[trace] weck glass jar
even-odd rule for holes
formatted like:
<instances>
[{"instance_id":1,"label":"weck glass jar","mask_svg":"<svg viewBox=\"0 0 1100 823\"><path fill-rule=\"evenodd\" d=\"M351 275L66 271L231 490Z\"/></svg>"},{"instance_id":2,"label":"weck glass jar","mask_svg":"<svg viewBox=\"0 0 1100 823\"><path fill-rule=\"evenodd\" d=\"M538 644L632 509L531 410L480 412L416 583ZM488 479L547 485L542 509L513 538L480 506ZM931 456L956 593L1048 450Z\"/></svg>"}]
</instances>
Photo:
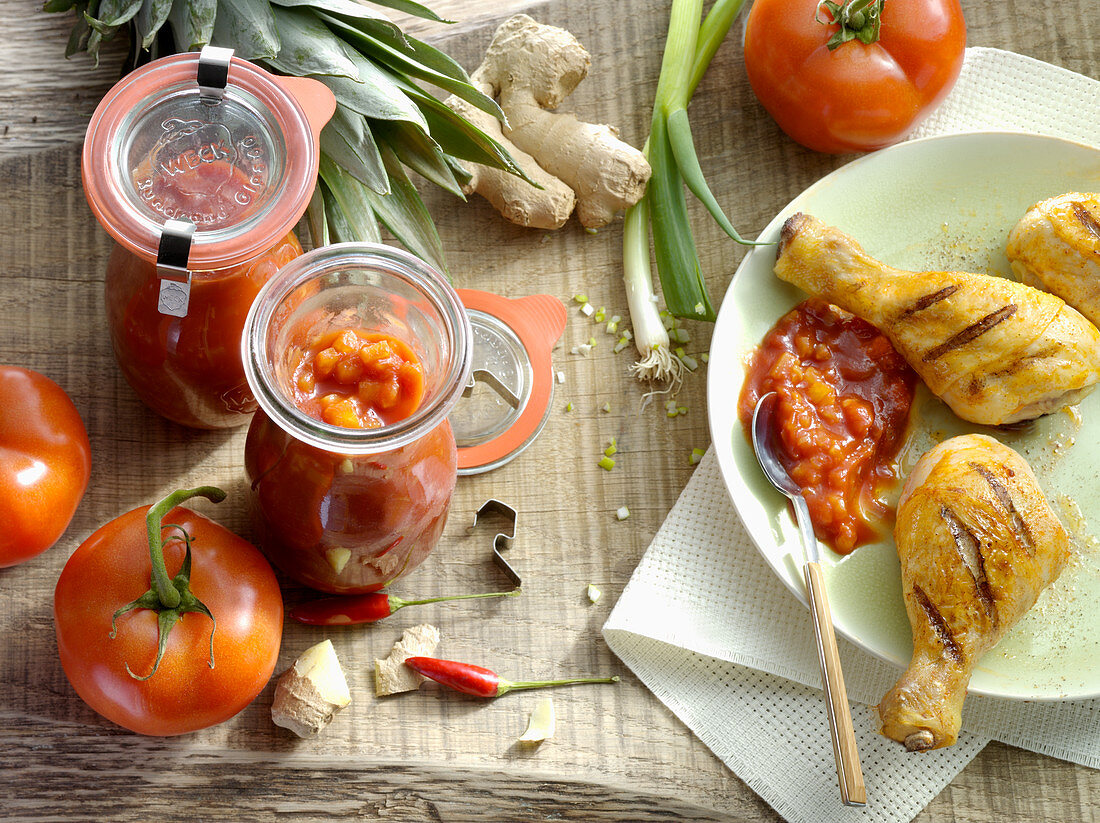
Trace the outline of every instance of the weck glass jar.
<instances>
[{"instance_id":1,"label":"weck glass jar","mask_svg":"<svg viewBox=\"0 0 1100 823\"><path fill-rule=\"evenodd\" d=\"M244 377L239 341L247 311L263 284L303 251L292 231L308 205L315 186L319 157L319 133L336 106L331 90L313 79L277 77L221 49L157 59L127 76L108 92L91 118L82 155L82 176L87 199L98 220L116 242L107 266L105 297L109 330L118 366L141 400L156 412L183 425L202 428L227 427L244 424L256 406Z\"/></svg>"},{"instance_id":2,"label":"weck glass jar","mask_svg":"<svg viewBox=\"0 0 1100 823\"><path fill-rule=\"evenodd\" d=\"M400 250L376 244L342 243L312 251L289 263L262 288L247 318L242 346L248 384L260 404L245 439L245 466L250 483L254 538L269 559L287 575L310 587L335 594L375 591L416 568L436 546L444 526L457 476L457 447L447 415L465 388L471 369L471 323L457 294L442 275L422 261ZM335 403L348 403L361 413L349 426L325 422L323 410ZM378 387L392 387L392 403L378 398ZM352 381L335 382L345 365ZM326 358L344 356L343 365Z\"/></svg>"}]
</instances>

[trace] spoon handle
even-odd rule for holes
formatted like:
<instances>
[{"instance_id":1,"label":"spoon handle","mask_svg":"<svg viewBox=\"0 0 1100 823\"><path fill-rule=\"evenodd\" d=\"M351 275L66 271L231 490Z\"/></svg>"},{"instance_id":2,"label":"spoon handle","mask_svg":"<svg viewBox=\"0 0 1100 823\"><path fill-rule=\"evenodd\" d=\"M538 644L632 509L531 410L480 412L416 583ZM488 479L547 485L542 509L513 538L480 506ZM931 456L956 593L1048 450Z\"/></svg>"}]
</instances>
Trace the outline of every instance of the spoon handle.
<instances>
[{"instance_id":1,"label":"spoon handle","mask_svg":"<svg viewBox=\"0 0 1100 823\"><path fill-rule=\"evenodd\" d=\"M821 567L818 562L805 562L804 570L809 602L818 650L835 762L843 804L851 806L866 806L866 793L847 695Z\"/></svg>"}]
</instances>

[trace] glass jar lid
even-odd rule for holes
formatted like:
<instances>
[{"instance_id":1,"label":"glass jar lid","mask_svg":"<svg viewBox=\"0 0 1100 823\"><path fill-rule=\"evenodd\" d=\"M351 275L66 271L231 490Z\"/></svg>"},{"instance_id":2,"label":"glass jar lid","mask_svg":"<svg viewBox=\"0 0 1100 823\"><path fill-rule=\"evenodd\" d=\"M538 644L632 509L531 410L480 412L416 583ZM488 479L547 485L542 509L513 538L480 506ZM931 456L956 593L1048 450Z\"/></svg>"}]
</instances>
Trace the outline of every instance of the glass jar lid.
<instances>
[{"instance_id":1,"label":"glass jar lid","mask_svg":"<svg viewBox=\"0 0 1100 823\"><path fill-rule=\"evenodd\" d=\"M154 61L124 78L104 97L90 121L81 161L86 195L102 226L122 245L145 259L156 259L162 226L170 219L187 221L196 225L190 253L191 269L214 269L241 263L271 247L295 225L307 206L315 184L319 152L308 114L295 96L293 84L236 57L230 62L224 91L217 95L199 85L200 54L188 52ZM315 83L319 91L332 96L326 87Z\"/></svg>"}]
</instances>

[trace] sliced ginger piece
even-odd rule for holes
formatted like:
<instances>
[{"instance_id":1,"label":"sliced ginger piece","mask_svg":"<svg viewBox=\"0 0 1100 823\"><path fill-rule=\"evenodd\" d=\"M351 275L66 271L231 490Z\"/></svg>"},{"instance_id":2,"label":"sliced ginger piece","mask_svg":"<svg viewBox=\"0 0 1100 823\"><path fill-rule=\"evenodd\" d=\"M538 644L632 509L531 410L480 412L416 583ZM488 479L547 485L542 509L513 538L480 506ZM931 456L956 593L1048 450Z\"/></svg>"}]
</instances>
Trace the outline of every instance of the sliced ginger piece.
<instances>
[{"instance_id":1,"label":"sliced ginger piece","mask_svg":"<svg viewBox=\"0 0 1100 823\"><path fill-rule=\"evenodd\" d=\"M291 730L300 737L313 737L331 722L337 712L350 704L351 698L346 679L330 640L326 639L306 650L278 680L271 709L272 719L275 724Z\"/></svg>"},{"instance_id":2,"label":"sliced ginger piece","mask_svg":"<svg viewBox=\"0 0 1100 823\"><path fill-rule=\"evenodd\" d=\"M387 658L375 660L375 693L380 697L417 689L426 678L403 664L407 658L417 656L432 656L440 641L440 633L437 628L428 624L421 624L406 630Z\"/></svg>"}]
</instances>

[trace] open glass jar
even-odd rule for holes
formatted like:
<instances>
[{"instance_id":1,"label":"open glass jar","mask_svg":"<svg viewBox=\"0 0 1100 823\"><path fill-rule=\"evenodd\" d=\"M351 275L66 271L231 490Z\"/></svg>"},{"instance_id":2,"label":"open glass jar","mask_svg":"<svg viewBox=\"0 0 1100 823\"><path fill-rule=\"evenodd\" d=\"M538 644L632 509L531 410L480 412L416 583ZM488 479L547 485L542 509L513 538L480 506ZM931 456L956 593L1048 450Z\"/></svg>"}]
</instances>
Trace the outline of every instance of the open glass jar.
<instances>
[{"instance_id":1,"label":"open glass jar","mask_svg":"<svg viewBox=\"0 0 1100 823\"><path fill-rule=\"evenodd\" d=\"M254 535L260 548L280 570L303 584L330 593L372 592L416 568L436 545L443 530L457 476L457 446L447 416L468 382L471 365L471 326L458 296L442 275L417 258L391 247L364 243L342 243L312 251L291 262L262 288L247 318L242 348L248 383L259 404L246 438L245 463L250 484ZM388 336L410 347L422 371L423 398L408 417L373 428L344 428L306 414L295 400L301 364L320 341L346 330Z\"/></svg>"},{"instance_id":2,"label":"open glass jar","mask_svg":"<svg viewBox=\"0 0 1100 823\"><path fill-rule=\"evenodd\" d=\"M123 79L104 97L90 121L82 157L83 187L94 214L116 243L108 264L105 295L109 328L116 358L128 382L151 409L176 422L193 427L218 428L244 424L255 407L240 360L240 340L245 316L259 289L280 267L303 252L291 230L307 208L317 177L320 131L336 106L331 90L315 80L275 76L218 48L173 56L151 62Z\"/></svg>"}]
</instances>

